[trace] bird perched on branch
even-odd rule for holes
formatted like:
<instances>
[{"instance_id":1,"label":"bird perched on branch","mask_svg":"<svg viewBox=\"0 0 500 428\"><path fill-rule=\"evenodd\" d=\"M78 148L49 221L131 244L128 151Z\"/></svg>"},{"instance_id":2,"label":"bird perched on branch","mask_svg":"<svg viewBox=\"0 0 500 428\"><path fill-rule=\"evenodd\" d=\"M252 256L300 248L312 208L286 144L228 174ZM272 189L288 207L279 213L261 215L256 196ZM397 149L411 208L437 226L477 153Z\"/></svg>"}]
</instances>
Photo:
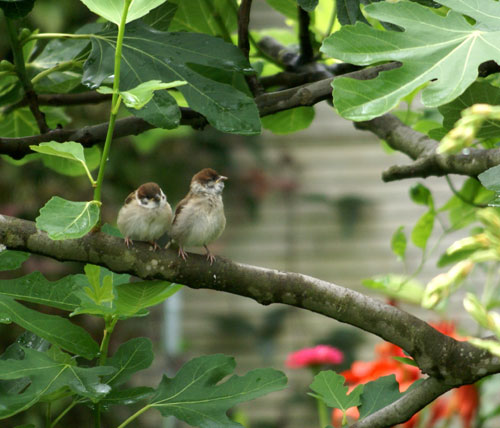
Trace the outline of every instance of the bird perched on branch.
<instances>
[{"instance_id":1,"label":"bird perched on branch","mask_svg":"<svg viewBox=\"0 0 500 428\"><path fill-rule=\"evenodd\" d=\"M118 213L117 224L120 231L125 238L125 244L129 247L133 244L133 240L147 241L152 245L155 251L159 247L156 241L158 239L170 229L172 218L172 210L165 195L157 183L150 182L141 185L138 189L128 195L123 206Z\"/></svg>"},{"instance_id":2,"label":"bird perched on branch","mask_svg":"<svg viewBox=\"0 0 500 428\"><path fill-rule=\"evenodd\" d=\"M208 260L213 264L215 257L206 246L217 239L223 232L226 222L222 198L222 192L224 188L224 181L228 178L220 175L212 168L205 168L193 176L187 196L177 205L170 234L171 238L179 245L178 255L186 261L187 255L183 247L204 246Z\"/></svg>"}]
</instances>

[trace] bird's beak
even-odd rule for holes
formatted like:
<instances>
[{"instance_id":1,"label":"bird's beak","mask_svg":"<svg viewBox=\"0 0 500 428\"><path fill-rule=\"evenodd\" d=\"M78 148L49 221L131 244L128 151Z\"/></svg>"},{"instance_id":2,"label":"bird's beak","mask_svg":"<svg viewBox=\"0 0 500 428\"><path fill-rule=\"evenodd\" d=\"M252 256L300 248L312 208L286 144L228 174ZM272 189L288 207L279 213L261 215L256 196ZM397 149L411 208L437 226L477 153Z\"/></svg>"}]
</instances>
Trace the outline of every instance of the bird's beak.
<instances>
[{"instance_id":1,"label":"bird's beak","mask_svg":"<svg viewBox=\"0 0 500 428\"><path fill-rule=\"evenodd\" d=\"M221 181L224 181L228 179L226 176L218 176L220 177L216 180L216 184L217 183Z\"/></svg>"}]
</instances>

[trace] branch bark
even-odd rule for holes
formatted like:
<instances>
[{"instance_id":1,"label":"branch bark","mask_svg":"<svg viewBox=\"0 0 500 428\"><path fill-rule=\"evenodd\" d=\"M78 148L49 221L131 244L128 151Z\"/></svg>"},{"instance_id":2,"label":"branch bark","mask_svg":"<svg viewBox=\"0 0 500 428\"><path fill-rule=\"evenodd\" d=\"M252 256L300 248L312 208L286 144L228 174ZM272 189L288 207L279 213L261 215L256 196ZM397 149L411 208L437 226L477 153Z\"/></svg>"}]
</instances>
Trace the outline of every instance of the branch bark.
<instances>
[{"instance_id":1,"label":"branch bark","mask_svg":"<svg viewBox=\"0 0 500 428\"><path fill-rule=\"evenodd\" d=\"M392 148L405 154L416 162L406 165L396 165L383 172L382 177L385 182L416 177L441 176L449 174L460 174L474 177L493 166L500 164L500 149L478 149L472 148L464 153L449 155L437 154L436 149L439 143L423 134L416 131L402 123L398 118L389 114L364 122L355 123L356 128L370 131L388 143Z\"/></svg>"},{"instance_id":2,"label":"branch bark","mask_svg":"<svg viewBox=\"0 0 500 428\"><path fill-rule=\"evenodd\" d=\"M251 298L262 304L281 303L309 310L357 327L374 334L401 347L414 358L423 372L436 378L450 387L474 382L486 375L500 372L500 359L465 342L459 342L439 332L423 321L406 312L347 288L325 281L304 275L236 263L221 257L210 267L204 256L191 254L187 262L179 258L174 250L162 250L152 253L146 244L137 242L132 249L127 249L122 240L100 232L92 233L80 239L53 241L43 232L37 230L33 222L6 216L0 216L0 241L9 249L27 251L63 261L75 261L105 266L115 272L126 272L144 279L160 279L184 284L192 288L204 288L227 292Z\"/></svg>"}]
</instances>

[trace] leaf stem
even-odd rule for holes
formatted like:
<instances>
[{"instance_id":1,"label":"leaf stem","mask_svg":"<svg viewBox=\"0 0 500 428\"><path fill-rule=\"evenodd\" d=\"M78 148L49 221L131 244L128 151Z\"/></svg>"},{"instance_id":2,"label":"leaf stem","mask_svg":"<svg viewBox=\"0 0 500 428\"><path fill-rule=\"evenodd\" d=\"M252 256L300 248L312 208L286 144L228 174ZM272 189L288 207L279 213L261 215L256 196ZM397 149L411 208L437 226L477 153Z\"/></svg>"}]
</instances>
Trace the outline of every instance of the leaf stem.
<instances>
[{"instance_id":1,"label":"leaf stem","mask_svg":"<svg viewBox=\"0 0 500 428\"><path fill-rule=\"evenodd\" d=\"M52 422L49 427L50 428L51 428L55 427L60 420L77 404L78 404L78 401L77 400L73 400L71 404L64 409Z\"/></svg>"},{"instance_id":2,"label":"leaf stem","mask_svg":"<svg viewBox=\"0 0 500 428\"><path fill-rule=\"evenodd\" d=\"M75 66L80 65L83 63L81 61L69 60L70 61L66 61L62 62L51 68L43 71L33 77L31 81L32 85L34 85L39 81L48 75L49 75L54 72L59 71L64 71Z\"/></svg>"},{"instance_id":3,"label":"leaf stem","mask_svg":"<svg viewBox=\"0 0 500 428\"><path fill-rule=\"evenodd\" d=\"M105 327L101 344L99 353L100 352L99 362L100 366L105 365L107 358L109 343L111 335L118 320L118 317L113 317L109 318L105 318Z\"/></svg>"},{"instance_id":4,"label":"leaf stem","mask_svg":"<svg viewBox=\"0 0 500 428\"><path fill-rule=\"evenodd\" d=\"M63 38L72 39L88 39L93 36L95 35L91 34L79 34L59 33L43 33L39 34L34 34L30 36L23 40L22 45L23 45L32 40L41 39Z\"/></svg>"},{"instance_id":5,"label":"leaf stem","mask_svg":"<svg viewBox=\"0 0 500 428\"><path fill-rule=\"evenodd\" d=\"M320 428L324 428L328 426L329 423L328 418L328 410L324 402L320 398L316 398L316 400L318 415L319 420Z\"/></svg>"},{"instance_id":6,"label":"leaf stem","mask_svg":"<svg viewBox=\"0 0 500 428\"><path fill-rule=\"evenodd\" d=\"M125 31L126 19L129 8L132 0L125 0L124 3L123 10L117 36L114 65L114 70L113 93L111 107L110 118L107 133L100 164L96 186L94 192L94 200L101 201L101 192L104 175L105 166L109 155L117 113L116 108L119 102L119 93L121 57L123 40ZM97 226L98 228L100 225L100 219Z\"/></svg>"},{"instance_id":7,"label":"leaf stem","mask_svg":"<svg viewBox=\"0 0 500 428\"><path fill-rule=\"evenodd\" d=\"M31 82L27 75L22 47L18 37L17 31L15 25L9 18L5 17L7 31L13 54L15 69L18 77L23 87L29 107L37 123L39 129L42 134L48 132L49 128L46 122L44 114L39 109L37 94L34 90Z\"/></svg>"},{"instance_id":8,"label":"leaf stem","mask_svg":"<svg viewBox=\"0 0 500 428\"><path fill-rule=\"evenodd\" d=\"M118 428L123 428L128 425L128 424L134 420L143 413L147 411L152 406L148 404L148 405L145 406L132 415L130 417L117 427Z\"/></svg>"}]
</instances>

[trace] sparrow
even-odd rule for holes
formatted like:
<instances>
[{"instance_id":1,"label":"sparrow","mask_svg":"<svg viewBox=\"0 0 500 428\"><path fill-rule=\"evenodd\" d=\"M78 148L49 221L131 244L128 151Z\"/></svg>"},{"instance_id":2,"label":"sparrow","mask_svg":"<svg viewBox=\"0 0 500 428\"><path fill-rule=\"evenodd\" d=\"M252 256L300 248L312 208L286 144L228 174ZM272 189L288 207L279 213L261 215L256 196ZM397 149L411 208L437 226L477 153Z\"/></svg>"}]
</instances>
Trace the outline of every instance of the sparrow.
<instances>
[{"instance_id":1,"label":"sparrow","mask_svg":"<svg viewBox=\"0 0 500 428\"><path fill-rule=\"evenodd\" d=\"M144 184L128 195L123 206L118 213L117 224L118 228L124 237L125 244L129 247L134 244L132 240L148 241L153 247L153 251L160 247L155 241L170 229L172 218L172 210L163 191L161 189L157 183L149 182Z\"/></svg>"},{"instance_id":2,"label":"sparrow","mask_svg":"<svg viewBox=\"0 0 500 428\"><path fill-rule=\"evenodd\" d=\"M216 240L222 233L225 227L226 221L222 199L222 192L224 188L224 182L228 178L220 175L212 168L204 168L192 177L190 190L184 199L177 205L170 233L171 239L179 245L178 256L185 260L188 256L183 247L200 246L205 247L207 259L211 266L215 259L208 248L208 244Z\"/></svg>"}]
</instances>

